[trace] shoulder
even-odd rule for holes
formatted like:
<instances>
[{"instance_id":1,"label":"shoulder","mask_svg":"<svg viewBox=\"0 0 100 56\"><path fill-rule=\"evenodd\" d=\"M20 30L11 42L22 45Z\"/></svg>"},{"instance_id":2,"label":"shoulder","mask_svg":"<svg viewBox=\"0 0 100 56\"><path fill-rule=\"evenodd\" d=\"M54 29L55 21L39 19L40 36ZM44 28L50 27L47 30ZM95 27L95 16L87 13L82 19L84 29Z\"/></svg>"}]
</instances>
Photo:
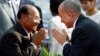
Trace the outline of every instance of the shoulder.
<instances>
[{"instance_id":1,"label":"shoulder","mask_svg":"<svg viewBox=\"0 0 100 56\"><path fill-rule=\"evenodd\" d=\"M15 30L13 26L12 28L11 28L7 31L6 32L3 36L2 39L7 39L20 40L21 42L21 34L20 33L16 31L16 28Z\"/></svg>"},{"instance_id":2,"label":"shoulder","mask_svg":"<svg viewBox=\"0 0 100 56\"><path fill-rule=\"evenodd\" d=\"M95 28L100 27L99 26L96 22L95 22L89 18L84 16L80 16L77 21L76 23L76 27L85 28L92 28L90 27ZM97 27L96 27L96 26L97 26Z\"/></svg>"},{"instance_id":3,"label":"shoulder","mask_svg":"<svg viewBox=\"0 0 100 56\"><path fill-rule=\"evenodd\" d=\"M81 30L85 32L87 34L93 36L94 35L98 35L99 36L100 34L100 25L90 19L86 17L85 19L84 17L84 19L79 22L81 23L77 23L79 24L75 27L75 29L77 32L79 28L80 30L78 31L82 31ZM97 33L98 31L98 34Z\"/></svg>"}]
</instances>

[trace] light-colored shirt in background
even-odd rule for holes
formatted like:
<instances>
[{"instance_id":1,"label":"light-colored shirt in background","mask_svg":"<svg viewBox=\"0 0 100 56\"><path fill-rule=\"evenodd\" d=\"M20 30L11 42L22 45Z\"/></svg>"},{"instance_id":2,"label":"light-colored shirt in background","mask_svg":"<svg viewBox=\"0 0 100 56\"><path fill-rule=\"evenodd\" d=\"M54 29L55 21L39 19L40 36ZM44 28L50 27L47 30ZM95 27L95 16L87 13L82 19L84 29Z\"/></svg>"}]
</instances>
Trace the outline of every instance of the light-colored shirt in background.
<instances>
[{"instance_id":1,"label":"light-colored shirt in background","mask_svg":"<svg viewBox=\"0 0 100 56\"><path fill-rule=\"evenodd\" d=\"M68 29L67 28L64 23L61 22L61 18L58 16L53 17L50 21L50 30L52 29L56 29L61 32L63 31L61 30L65 30L65 32L69 35L67 36L71 37L72 28ZM53 37L51 34L51 32L50 32L51 44L51 48L52 56L56 55L54 54L61 55L62 55L63 47L63 46L58 43ZM70 39L71 39L71 38L70 37Z\"/></svg>"},{"instance_id":2,"label":"light-colored shirt in background","mask_svg":"<svg viewBox=\"0 0 100 56\"><path fill-rule=\"evenodd\" d=\"M98 12L94 14L95 15L89 16L85 15L88 17L92 20L99 24L100 24L100 11L96 11Z\"/></svg>"}]
</instances>

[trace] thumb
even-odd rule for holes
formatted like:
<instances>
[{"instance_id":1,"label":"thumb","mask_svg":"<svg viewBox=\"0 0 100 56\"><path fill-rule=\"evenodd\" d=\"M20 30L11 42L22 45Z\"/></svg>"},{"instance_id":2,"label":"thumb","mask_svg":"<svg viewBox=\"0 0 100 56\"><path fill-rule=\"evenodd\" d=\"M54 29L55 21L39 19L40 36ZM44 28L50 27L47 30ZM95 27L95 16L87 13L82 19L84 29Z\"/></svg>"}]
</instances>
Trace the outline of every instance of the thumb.
<instances>
[{"instance_id":1,"label":"thumb","mask_svg":"<svg viewBox=\"0 0 100 56\"><path fill-rule=\"evenodd\" d=\"M65 30L64 28L62 31L67 40L69 41L69 37L66 31Z\"/></svg>"},{"instance_id":2,"label":"thumb","mask_svg":"<svg viewBox=\"0 0 100 56\"><path fill-rule=\"evenodd\" d=\"M64 30L66 29L62 29L63 34L66 36L68 36L66 31Z\"/></svg>"}]
</instances>

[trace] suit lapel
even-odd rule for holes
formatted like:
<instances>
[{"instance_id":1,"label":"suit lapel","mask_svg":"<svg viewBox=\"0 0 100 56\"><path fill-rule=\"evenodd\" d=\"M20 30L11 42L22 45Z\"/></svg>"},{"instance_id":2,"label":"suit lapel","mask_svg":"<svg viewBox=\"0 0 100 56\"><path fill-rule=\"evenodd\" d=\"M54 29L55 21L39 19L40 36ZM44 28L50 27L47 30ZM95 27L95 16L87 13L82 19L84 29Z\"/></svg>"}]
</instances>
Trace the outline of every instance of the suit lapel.
<instances>
[{"instance_id":1,"label":"suit lapel","mask_svg":"<svg viewBox=\"0 0 100 56\"><path fill-rule=\"evenodd\" d=\"M85 20L85 16L81 14L78 19L76 23L75 28L84 18Z\"/></svg>"},{"instance_id":2,"label":"suit lapel","mask_svg":"<svg viewBox=\"0 0 100 56\"><path fill-rule=\"evenodd\" d=\"M17 22L17 23L14 27L15 31L16 31L20 34L22 35L20 36L21 38L23 48L24 48L30 44L30 38L29 40L28 35L22 26Z\"/></svg>"},{"instance_id":3,"label":"suit lapel","mask_svg":"<svg viewBox=\"0 0 100 56\"><path fill-rule=\"evenodd\" d=\"M12 19L14 20L11 14L9 13L11 12L9 8L8 4L4 3L3 6L3 7L7 13L11 18Z\"/></svg>"},{"instance_id":4,"label":"suit lapel","mask_svg":"<svg viewBox=\"0 0 100 56\"><path fill-rule=\"evenodd\" d=\"M12 0L13 9L16 15L17 15L19 5L18 7L17 4L15 3L16 2Z\"/></svg>"},{"instance_id":5,"label":"suit lapel","mask_svg":"<svg viewBox=\"0 0 100 56\"><path fill-rule=\"evenodd\" d=\"M15 16L10 13L12 12L11 11L8 4L7 3L3 3L2 6L10 18L13 24L15 24L16 23ZM14 16L14 18L12 17Z\"/></svg>"},{"instance_id":6,"label":"suit lapel","mask_svg":"<svg viewBox=\"0 0 100 56\"><path fill-rule=\"evenodd\" d=\"M16 26L15 24L15 28L21 35L26 36L27 36L27 34L23 27L17 22Z\"/></svg>"}]
</instances>

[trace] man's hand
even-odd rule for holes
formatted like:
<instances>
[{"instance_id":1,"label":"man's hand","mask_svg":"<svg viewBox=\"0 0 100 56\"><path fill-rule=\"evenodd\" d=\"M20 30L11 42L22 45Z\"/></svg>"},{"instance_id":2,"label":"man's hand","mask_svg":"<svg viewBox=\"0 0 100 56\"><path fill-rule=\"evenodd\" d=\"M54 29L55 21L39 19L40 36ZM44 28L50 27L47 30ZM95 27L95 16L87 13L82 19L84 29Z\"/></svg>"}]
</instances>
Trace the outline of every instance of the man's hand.
<instances>
[{"instance_id":1,"label":"man's hand","mask_svg":"<svg viewBox=\"0 0 100 56\"><path fill-rule=\"evenodd\" d=\"M37 47L37 48L41 45L42 41L46 38L47 32L47 30L43 28L41 28L41 29L33 34L32 41Z\"/></svg>"},{"instance_id":2,"label":"man's hand","mask_svg":"<svg viewBox=\"0 0 100 56\"><path fill-rule=\"evenodd\" d=\"M52 29L51 32L53 36L59 43L63 45L66 41L70 41L69 40L67 33L65 33L64 29L63 32L60 32L55 29Z\"/></svg>"}]
</instances>

